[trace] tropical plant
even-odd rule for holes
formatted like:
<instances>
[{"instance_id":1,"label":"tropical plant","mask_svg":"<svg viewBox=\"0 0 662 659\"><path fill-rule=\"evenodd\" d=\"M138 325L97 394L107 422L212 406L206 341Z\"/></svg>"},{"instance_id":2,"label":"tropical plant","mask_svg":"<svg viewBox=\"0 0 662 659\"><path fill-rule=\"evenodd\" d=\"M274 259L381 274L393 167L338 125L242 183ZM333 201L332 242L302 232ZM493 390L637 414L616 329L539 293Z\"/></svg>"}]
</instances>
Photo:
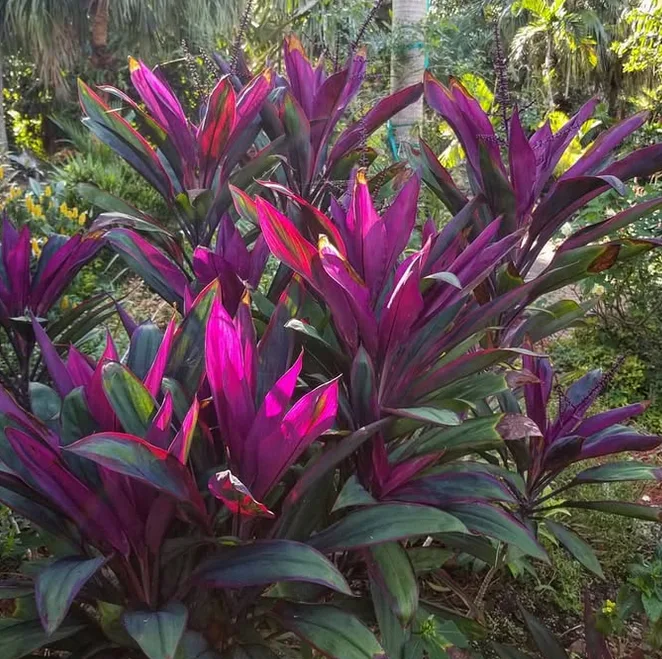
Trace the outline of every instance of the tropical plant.
<instances>
[{"instance_id":1,"label":"tropical plant","mask_svg":"<svg viewBox=\"0 0 662 659\"><path fill-rule=\"evenodd\" d=\"M328 206L330 194L337 195L343 191L352 169L357 164L369 165L377 154L365 144L368 137L402 109L417 101L422 93L422 84L414 84L377 101L369 111L357 120L351 121L350 107L364 83L367 69L366 51L355 40L350 46L350 51L344 66L337 61L329 62L322 56L315 66L307 56L301 43L296 36L290 35L284 40L283 55L286 77L280 77L277 83L286 89L278 106L274 109L267 103L264 129L271 139L287 137L288 168L277 179L307 201L323 208ZM217 54L215 59L224 75L231 75L236 87L251 77L240 51L237 55L236 75L230 64ZM383 172L377 178L382 186L399 171L396 167L391 173Z\"/></svg>"},{"instance_id":2,"label":"tropical plant","mask_svg":"<svg viewBox=\"0 0 662 659\"><path fill-rule=\"evenodd\" d=\"M238 51L236 67L216 58L224 74L202 105L205 111L198 127L188 120L182 107L162 76L137 61L131 60L131 78L146 108L147 112L119 90L103 86L102 91L116 95L135 113L152 142L148 142L119 112L113 112L96 93L82 83L79 89L88 127L140 173L165 199L189 245L207 252L220 223L228 225L223 215L231 210L230 186L246 189L258 176L273 176L305 200L326 207L331 192L344 185L354 164L364 158L371 161L376 155L364 146L366 137L422 93L422 85L414 85L380 101L367 115L338 134L337 128L365 78L366 60L363 50L353 50L346 65L327 75L324 60L315 67L308 61L298 40L292 36L285 40L284 59L288 80L267 71L252 77ZM200 290L195 264L179 246L179 238L150 217L98 190L86 188L89 200L113 213L102 216L92 228L107 231L107 240L165 299L182 307L186 282L193 281L195 290ZM153 258L172 265L173 278L165 279L149 263ZM379 177L382 187L403 170L401 166ZM246 237L249 243L255 239L255 231L249 231ZM281 154L287 156L287 166L281 167ZM219 233L216 245L224 240Z\"/></svg>"},{"instance_id":3,"label":"tropical plant","mask_svg":"<svg viewBox=\"0 0 662 659\"><path fill-rule=\"evenodd\" d=\"M522 480L515 495L520 499L522 517L536 524L542 524L579 562L598 576L602 576L600 565L591 547L565 526L553 520L549 513L558 507L579 508L652 520L659 519L659 510L640 504L608 501L565 500L569 490L586 484L625 481L658 480L659 470L655 465L628 459L624 461L605 461L601 459L620 454L651 451L662 443L662 437L645 434L623 423L646 411L648 402L635 403L618 408L589 414L612 376L595 369L578 379L567 390L562 388L548 359L535 358L525 354L522 358L521 387L525 413L537 428L532 430L527 440L508 444ZM505 407L517 413L520 407L512 393L503 395ZM590 466L578 471L575 466L587 460ZM553 416L551 408L555 401L557 410ZM575 474L571 477L565 475L570 468Z\"/></svg>"},{"instance_id":4,"label":"tropical plant","mask_svg":"<svg viewBox=\"0 0 662 659\"><path fill-rule=\"evenodd\" d=\"M470 239L464 230L473 215L473 202L440 232L426 224L421 247L411 249L420 180L410 175L381 215L376 211L363 170L356 171L346 195L332 204L331 218L278 184L265 183L267 190L297 204L308 221L300 230L270 202L232 190L241 217L255 217L272 252L296 272L274 308L256 292L254 313L249 294L235 292L232 306L226 298L226 286L215 279L193 300L186 294L184 319L171 322L164 334L151 324L138 325L122 314L131 339L127 355L121 361L111 339L96 364L72 347L65 361L36 323L35 335L54 387L32 386L31 411L2 394L0 500L42 528L53 559L4 586L35 600L0 630L0 640L17 658L40 647L85 649L89 656L120 648L151 659L206 656L237 657L301 653L285 631L330 657L421 657L465 645L472 621L420 600L414 567L431 552L417 539L433 536L436 545L476 555L497 568L503 544L519 555L548 560L532 529L525 525L517 492L519 475L492 462L537 431L534 421L518 412L499 410L495 403L527 376L511 366L520 357L534 359L532 350L480 345L504 306L527 297L528 289L507 293L482 306L475 304L476 289L518 243L519 232L498 239L499 219ZM350 604L345 573L373 600L365 610ZM368 630L377 620L381 641ZM170 267L155 262L167 279ZM315 247L307 239L323 233Z\"/></svg>"},{"instance_id":5,"label":"tropical plant","mask_svg":"<svg viewBox=\"0 0 662 659\"><path fill-rule=\"evenodd\" d=\"M201 657L300 656L283 632L292 632L323 653L336 658L382 656L381 646L370 630L349 611L350 586L328 556L358 550L376 555L371 573L377 578L391 556L400 561L399 537L437 532L465 532L460 520L435 508L398 503L335 515L336 523L325 528L333 501L331 468L375 430L365 429L342 439L336 432L320 437L334 427L339 397L339 380L328 380L302 395L296 392L302 375L303 353L291 364L295 335L283 331L282 323L302 301L300 283L293 281L258 344L246 295L233 319L221 303L219 283L213 282L202 292L180 324L172 321L163 335L153 324L128 325L132 343L122 364L109 336L105 353L96 365L72 347L65 363L43 333L38 338L55 387L39 386L30 413L2 392L0 500L38 525L53 554L52 559L2 585L5 595L34 598L30 612L0 626L0 643L7 656L19 657L43 647L82 651L91 657L117 648L152 659ZM463 642L453 623L431 625L431 613L419 613L421 643L450 647L440 630ZM323 457L314 470L290 469L311 451ZM392 517L388 529L381 522L384 513ZM301 497L304 486L313 486L309 496ZM324 452L318 438L332 448Z\"/></svg>"},{"instance_id":6,"label":"tropical plant","mask_svg":"<svg viewBox=\"0 0 662 659\"><path fill-rule=\"evenodd\" d=\"M93 91L83 83L79 84L81 103L86 115L84 122L91 131L137 170L167 202L186 240L193 246L209 244L223 212L231 203L226 186L236 165L245 157L255 138L252 125L272 87L272 75L268 71L256 77L237 95L226 77L221 79L203 103L204 111L199 125L195 125L186 117L183 107L161 75L152 71L144 63L131 59L130 64L131 79L145 106L145 111L125 94L114 88L103 86L102 91L119 97L144 123L154 147L119 113L113 110ZM232 181L248 183L252 177L263 173L272 162L267 156L275 151L275 146L271 145L238 173Z\"/></svg>"},{"instance_id":7,"label":"tropical plant","mask_svg":"<svg viewBox=\"0 0 662 659\"><path fill-rule=\"evenodd\" d=\"M47 333L55 340L76 341L89 330L89 323L102 318L101 314L113 306L112 300L104 302L104 296L96 296L80 306L54 318L50 313L83 266L95 257L102 245L101 237L94 234L67 236L51 234L44 243L34 237L28 225L19 229L5 216L2 225L0 284L0 323L3 333L0 355L1 362L0 381L3 387L14 394L23 404L27 404L30 382L38 377L41 369L40 361L33 360L36 336Z\"/></svg>"},{"instance_id":8,"label":"tropical plant","mask_svg":"<svg viewBox=\"0 0 662 659\"><path fill-rule=\"evenodd\" d=\"M640 557L628 566L628 578L619 590L616 601L606 600L596 616L596 623L599 630L607 636L621 636L635 616L643 616L646 622L646 641L654 651L662 646L662 548L658 545L651 558Z\"/></svg>"},{"instance_id":9,"label":"tropical plant","mask_svg":"<svg viewBox=\"0 0 662 659\"><path fill-rule=\"evenodd\" d=\"M543 85L546 91L546 101L550 110L554 109L556 88L555 80L560 77L565 82L565 98L569 95L571 81L587 80L587 74L598 65L598 39L605 39L604 30L593 11L587 10L573 11L566 0L517 0L511 4L511 11L516 17L525 12L529 20L527 24L519 28L512 39L511 50L513 61L529 68L532 60L539 62L539 67L532 67L540 70Z\"/></svg>"},{"instance_id":10,"label":"tropical plant","mask_svg":"<svg viewBox=\"0 0 662 659\"><path fill-rule=\"evenodd\" d=\"M554 134L548 121L528 138L524 132L516 108L508 121L508 139L504 144L485 111L458 81L452 80L448 88L428 74L425 93L428 102L454 130L466 155L466 166L476 212L474 223L483 228L494 217L502 217L498 237L518 234L520 242L507 256L501 268L492 274L481 289L481 299L489 300L509 292L514 295L527 290L533 299L582 278L611 268L620 260L651 249L658 243L656 237L637 241L628 237L603 240L657 209L662 201L656 198L634 205L611 217L580 228L555 247L552 242L564 226L592 200L608 191L626 192L624 182L637 178L649 177L662 169L662 145L657 144L636 150L614 161L613 154L619 145L646 121L646 113L635 115L601 133L569 169L556 177L557 166L597 104L596 98L585 104L576 115ZM517 306L500 318L499 326L512 328L502 340L519 344L527 332L535 342L541 337L538 328L551 313L556 319L556 331L581 316L584 310L572 301L561 301L540 312L531 312L524 324L509 325L521 310ZM417 155L423 169L423 178L453 214L465 207L469 199L440 164L427 144L422 141ZM540 255L547 246L553 249L551 261L538 267ZM507 167L501 156L502 145L507 156Z\"/></svg>"}]
</instances>

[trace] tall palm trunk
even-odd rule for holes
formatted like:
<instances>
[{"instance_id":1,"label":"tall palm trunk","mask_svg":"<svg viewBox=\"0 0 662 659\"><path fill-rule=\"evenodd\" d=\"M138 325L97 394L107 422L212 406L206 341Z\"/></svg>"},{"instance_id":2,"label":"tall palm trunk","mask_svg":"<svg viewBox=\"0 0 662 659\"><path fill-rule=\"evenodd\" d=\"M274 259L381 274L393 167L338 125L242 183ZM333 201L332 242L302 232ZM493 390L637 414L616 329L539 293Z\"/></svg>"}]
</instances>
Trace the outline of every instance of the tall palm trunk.
<instances>
[{"instance_id":1,"label":"tall palm trunk","mask_svg":"<svg viewBox=\"0 0 662 659\"><path fill-rule=\"evenodd\" d=\"M3 93L4 88L3 79L3 66L2 53L0 50L0 163L5 159L8 149L8 139L6 126Z\"/></svg>"},{"instance_id":2,"label":"tall palm trunk","mask_svg":"<svg viewBox=\"0 0 662 659\"><path fill-rule=\"evenodd\" d=\"M551 32L548 32L546 39L546 52L542 71L547 95L547 99L549 110L553 110L555 106L553 86L553 38Z\"/></svg>"},{"instance_id":3,"label":"tall palm trunk","mask_svg":"<svg viewBox=\"0 0 662 659\"><path fill-rule=\"evenodd\" d=\"M108 67L112 59L108 46L109 26L109 8L110 0L94 0L90 8L90 30L91 32L90 41L92 52L92 62L95 67L103 69Z\"/></svg>"},{"instance_id":4,"label":"tall palm trunk","mask_svg":"<svg viewBox=\"0 0 662 659\"><path fill-rule=\"evenodd\" d=\"M391 92L395 92L410 85L422 82L425 65L425 60L423 42L423 22L427 13L426 0L393 0L392 11L392 28L398 44L394 50L391 61ZM423 99L404 109L393 118L392 123L398 145L411 142L415 127L423 121Z\"/></svg>"}]
</instances>

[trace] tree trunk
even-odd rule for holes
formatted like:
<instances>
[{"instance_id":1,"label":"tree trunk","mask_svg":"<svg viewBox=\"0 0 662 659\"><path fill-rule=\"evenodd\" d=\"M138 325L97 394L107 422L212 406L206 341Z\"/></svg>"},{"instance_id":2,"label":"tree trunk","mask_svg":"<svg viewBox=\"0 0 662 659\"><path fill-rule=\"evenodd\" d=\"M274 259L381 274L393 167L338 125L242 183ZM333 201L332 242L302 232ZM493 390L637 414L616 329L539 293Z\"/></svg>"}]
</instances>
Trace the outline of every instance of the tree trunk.
<instances>
[{"instance_id":1,"label":"tree trunk","mask_svg":"<svg viewBox=\"0 0 662 659\"><path fill-rule=\"evenodd\" d=\"M555 106L554 97L552 76L553 64L553 41L551 33L547 35L546 52L543 68L543 74L545 86L547 94L547 99L549 110L553 110Z\"/></svg>"},{"instance_id":2,"label":"tree trunk","mask_svg":"<svg viewBox=\"0 0 662 659\"><path fill-rule=\"evenodd\" d=\"M3 79L3 65L2 54L0 51L0 163L5 160L8 150L8 137L7 133L5 115L3 93L4 88Z\"/></svg>"},{"instance_id":3,"label":"tree trunk","mask_svg":"<svg viewBox=\"0 0 662 659\"><path fill-rule=\"evenodd\" d=\"M395 92L405 87L422 82L425 66L423 24L427 11L426 0L393 0L392 19L392 27L396 42L391 61L391 93ZM413 141L414 129L421 124L423 117L423 98L401 111L393 118L392 123L397 146Z\"/></svg>"},{"instance_id":4,"label":"tree trunk","mask_svg":"<svg viewBox=\"0 0 662 659\"><path fill-rule=\"evenodd\" d=\"M110 0L95 0L90 8L90 28L91 34L90 41L92 53L92 64L97 68L104 69L108 68L113 60L108 48L109 20L109 8Z\"/></svg>"}]
</instances>

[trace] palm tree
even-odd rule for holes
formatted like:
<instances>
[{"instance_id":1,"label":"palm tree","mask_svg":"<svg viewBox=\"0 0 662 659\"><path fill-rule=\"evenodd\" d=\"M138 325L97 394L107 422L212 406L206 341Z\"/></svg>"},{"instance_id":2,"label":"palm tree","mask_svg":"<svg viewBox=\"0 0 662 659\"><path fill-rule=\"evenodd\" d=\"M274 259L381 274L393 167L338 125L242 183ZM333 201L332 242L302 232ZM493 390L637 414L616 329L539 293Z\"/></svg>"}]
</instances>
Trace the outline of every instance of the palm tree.
<instances>
[{"instance_id":1,"label":"palm tree","mask_svg":"<svg viewBox=\"0 0 662 659\"><path fill-rule=\"evenodd\" d=\"M391 61L391 93L395 92L403 88L423 81L425 65L424 42L424 23L427 13L427 0L392 0L392 28L395 40ZM410 142L412 134L412 129L421 124L423 117L423 98L409 106L396 115L391 122L394 130L396 140L398 144Z\"/></svg>"},{"instance_id":2,"label":"palm tree","mask_svg":"<svg viewBox=\"0 0 662 659\"><path fill-rule=\"evenodd\" d=\"M220 35L230 33L241 12L241 4L233 0L153 0L147 2L143 0L4 0L4 13L0 14L0 33L13 36L13 47L19 47L37 64L40 76L48 86L56 86L66 84L63 74L75 67L85 52L89 53L91 64L96 68L108 68L113 62L116 55L141 54L147 55L162 52L163 47L186 39L199 46L209 48L215 45Z\"/></svg>"},{"instance_id":3,"label":"palm tree","mask_svg":"<svg viewBox=\"0 0 662 659\"><path fill-rule=\"evenodd\" d=\"M80 65L88 57L91 68L104 71L112 70L118 61L124 61L129 54L151 59L169 56L185 41L208 51L216 46L221 35L229 36L241 13L241 2L235 0L57 0L0 0L0 73L2 69L2 55L19 52L36 65L39 77L44 86L54 88L61 97L70 91L68 83L72 71L80 70ZM0 158L7 149L7 135L3 102L3 86L0 74Z\"/></svg>"},{"instance_id":4,"label":"palm tree","mask_svg":"<svg viewBox=\"0 0 662 659\"><path fill-rule=\"evenodd\" d=\"M566 0L517 0L511 6L512 13L516 16L526 15L528 22L516 31L511 44L511 52L514 62L526 63L530 69L541 71L546 100L550 110L554 108L557 80L565 80L565 97L569 94L571 81L588 80L588 73L598 65L598 46L606 41L606 35L595 13L590 10L571 11Z\"/></svg>"},{"instance_id":5,"label":"palm tree","mask_svg":"<svg viewBox=\"0 0 662 659\"><path fill-rule=\"evenodd\" d=\"M8 139L6 125L4 108L3 87L2 81L3 79L3 65L2 52L0 49L0 164L3 160L8 150Z\"/></svg>"},{"instance_id":6,"label":"palm tree","mask_svg":"<svg viewBox=\"0 0 662 659\"><path fill-rule=\"evenodd\" d=\"M4 108L3 79L4 70L3 63L3 44L6 48L10 36L4 30L6 6L0 3L0 164L2 163L8 150L8 140Z\"/></svg>"}]
</instances>

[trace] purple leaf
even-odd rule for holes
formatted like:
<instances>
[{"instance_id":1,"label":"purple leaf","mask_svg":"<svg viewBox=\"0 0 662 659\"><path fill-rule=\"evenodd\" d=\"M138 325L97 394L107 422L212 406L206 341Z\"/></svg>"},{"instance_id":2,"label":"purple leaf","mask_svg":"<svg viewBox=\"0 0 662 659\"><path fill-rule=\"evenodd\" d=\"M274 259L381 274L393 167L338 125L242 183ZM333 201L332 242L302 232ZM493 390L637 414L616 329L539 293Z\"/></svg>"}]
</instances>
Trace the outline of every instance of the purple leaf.
<instances>
[{"instance_id":1,"label":"purple leaf","mask_svg":"<svg viewBox=\"0 0 662 659\"><path fill-rule=\"evenodd\" d=\"M75 387L72 380L67 367L59 355L55 347L46 333L33 315L31 321L37 343L39 344L44 362L58 394L63 398Z\"/></svg>"},{"instance_id":2,"label":"purple leaf","mask_svg":"<svg viewBox=\"0 0 662 659\"><path fill-rule=\"evenodd\" d=\"M617 453L636 451L643 452L652 450L662 444L662 438L654 435L643 435L627 427L615 425L587 438L583 444L580 455L580 459L596 458Z\"/></svg>"},{"instance_id":3,"label":"purple leaf","mask_svg":"<svg viewBox=\"0 0 662 659\"><path fill-rule=\"evenodd\" d=\"M347 300L357 322L362 340L370 353L375 354L377 343L377 323L371 310L370 292L366 285L347 260L343 259L339 252L327 241L325 237L321 235L320 239L319 252L320 262L326 274L338 284L346 292Z\"/></svg>"},{"instance_id":4,"label":"purple leaf","mask_svg":"<svg viewBox=\"0 0 662 659\"><path fill-rule=\"evenodd\" d=\"M195 142L191 128L181 105L169 86L143 63L130 58L129 63L129 69L132 82L151 114L165 130L178 152L183 161L190 165L195 164ZM188 180L187 185L192 182Z\"/></svg>"},{"instance_id":5,"label":"purple leaf","mask_svg":"<svg viewBox=\"0 0 662 659\"><path fill-rule=\"evenodd\" d=\"M614 425L619 424L628 419L644 413L650 404L647 400L644 402L631 404L620 408L614 409L599 413L587 418L576 428L575 432L583 437L589 437L605 430Z\"/></svg>"},{"instance_id":6,"label":"purple leaf","mask_svg":"<svg viewBox=\"0 0 662 659\"><path fill-rule=\"evenodd\" d=\"M281 424L281 433L264 439L260 446L261 455L269 455L271 459L259 461L257 474L252 490L258 498L263 498L280 479L289 467L294 464L306 448L322 434L331 428L335 421L338 405L338 380L335 379L318 387L301 398L286 414Z\"/></svg>"},{"instance_id":7,"label":"purple leaf","mask_svg":"<svg viewBox=\"0 0 662 659\"><path fill-rule=\"evenodd\" d=\"M303 364L303 351L299 356L291 368L285 372L267 393L253 421L250 431L245 440L244 454L246 458L242 467L242 477L250 484L254 483L259 469L259 464L265 454L260 447L273 441L277 441L281 434L281 424L290 405Z\"/></svg>"},{"instance_id":8,"label":"purple leaf","mask_svg":"<svg viewBox=\"0 0 662 659\"><path fill-rule=\"evenodd\" d=\"M534 191L536 180L536 156L527 139L520 122L519 113L516 109L512 114L509 124L509 162L511 179L516 199L516 207L518 221L520 226L535 202Z\"/></svg>"},{"instance_id":9,"label":"purple leaf","mask_svg":"<svg viewBox=\"0 0 662 659\"><path fill-rule=\"evenodd\" d=\"M284 40L283 56L289 84L292 93L308 118L312 118L313 114L315 96L317 89L315 71L305 55L302 45L296 36L290 35Z\"/></svg>"},{"instance_id":10,"label":"purple leaf","mask_svg":"<svg viewBox=\"0 0 662 659\"><path fill-rule=\"evenodd\" d=\"M570 178L595 173L599 167L626 138L641 127L648 118L648 112L640 112L613 126L599 135L587 151L560 178Z\"/></svg>"},{"instance_id":11,"label":"purple leaf","mask_svg":"<svg viewBox=\"0 0 662 659\"><path fill-rule=\"evenodd\" d=\"M585 227L577 231L562 243L558 249L559 252L578 248L593 242L632 223L656 210L662 206L662 198L657 198L649 201L643 202L625 210L605 220Z\"/></svg>"},{"instance_id":12,"label":"purple leaf","mask_svg":"<svg viewBox=\"0 0 662 659\"><path fill-rule=\"evenodd\" d=\"M197 398L194 398L193 402L186 415L179 430L168 449L169 453L177 458L181 464L185 465L187 463L198 420L200 406Z\"/></svg>"},{"instance_id":13,"label":"purple leaf","mask_svg":"<svg viewBox=\"0 0 662 659\"><path fill-rule=\"evenodd\" d=\"M79 233L63 243L59 242L56 236L51 236L44 249L33 280L30 296L32 310L37 317L45 316L83 266L91 260L101 248L103 244L98 234L90 233L83 237ZM48 249L49 241L53 241L57 248L43 266L41 262Z\"/></svg>"},{"instance_id":14,"label":"purple leaf","mask_svg":"<svg viewBox=\"0 0 662 659\"><path fill-rule=\"evenodd\" d=\"M360 144L369 135L385 123L401 110L415 102L422 95L423 87L420 83L402 89L391 95L378 101L360 120L349 126L342 132L331 151L327 165L330 168L345 155Z\"/></svg>"},{"instance_id":15,"label":"purple leaf","mask_svg":"<svg viewBox=\"0 0 662 659\"><path fill-rule=\"evenodd\" d=\"M598 98L592 98L580 108L578 112L561 128L552 136L550 130L548 134L537 132L529 142L536 153L537 169L535 194L537 198L543 190L566 149L578 133L583 125L592 115L598 103ZM535 139L540 133L541 139Z\"/></svg>"},{"instance_id":16,"label":"purple leaf","mask_svg":"<svg viewBox=\"0 0 662 659\"><path fill-rule=\"evenodd\" d=\"M146 441L154 446L164 449L170 445L172 436L171 429L171 425L173 410L173 401L170 392L166 392L162 403L157 411L145 436Z\"/></svg>"},{"instance_id":17,"label":"purple leaf","mask_svg":"<svg viewBox=\"0 0 662 659\"><path fill-rule=\"evenodd\" d=\"M112 548L124 555L128 554L129 550L128 542L120 523L108 505L70 472L53 448L48 446L22 431L12 428L7 428L5 434L16 454L34 479L39 485L39 489L73 521L100 548Z\"/></svg>"},{"instance_id":18,"label":"purple leaf","mask_svg":"<svg viewBox=\"0 0 662 659\"><path fill-rule=\"evenodd\" d=\"M250 430L255 414L255 408L251 388L252 373L248 373L241 342L233 322L217 295L213 302L206 333L205 353L207 375L222 436L229 450L231 465L242 465L244 442Z\"/></svg>"},{"instance_id":19,"label":"purple leaf","mask_svg":"<svg viewBox=\"0 0 662 659\"><path fill-rule=\"evenodd\" d=\"M274 513L267 508L264 504L256 500L245 485L235 476L228 469L217 473L210 478L208 486L212 494L224 503L227 508L234 514L242 515L250 517L264 517L271 518L275 517Z\"/></svg>"}]
</instances>

